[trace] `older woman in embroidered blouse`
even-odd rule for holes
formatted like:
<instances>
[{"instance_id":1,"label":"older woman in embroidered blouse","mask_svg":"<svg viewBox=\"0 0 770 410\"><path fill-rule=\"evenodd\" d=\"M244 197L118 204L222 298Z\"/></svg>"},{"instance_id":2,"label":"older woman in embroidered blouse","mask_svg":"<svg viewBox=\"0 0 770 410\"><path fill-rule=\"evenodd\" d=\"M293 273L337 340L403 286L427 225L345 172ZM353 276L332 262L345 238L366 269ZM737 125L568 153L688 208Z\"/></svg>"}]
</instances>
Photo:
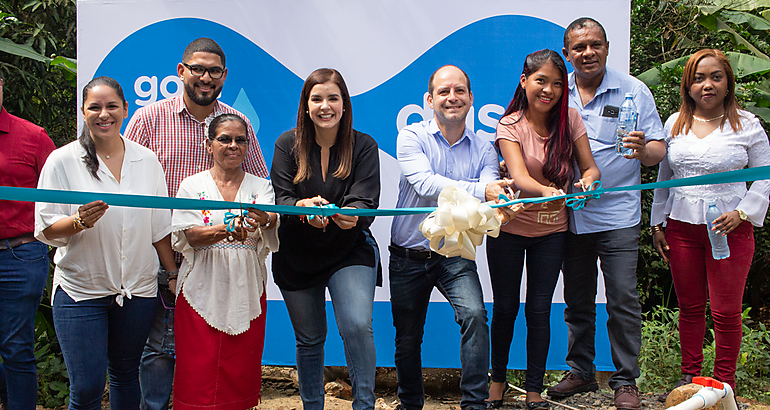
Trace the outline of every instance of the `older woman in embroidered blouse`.
<instances>
[{"instance_id":1,"label":"older woman in embroidered blouse","mask_svg":"<svg viewBox=\"0 0 770 410\"><path fill-rule=\"evenodd\" d=\"M266 299L265 288L267 273L265 262L268 253L279 249L276 228L279 219L276 214L249 208L243 218L239 215L240 207L233 207L229 215L223 210L176 210L172 216L173 247L184 255L179 275L175 321L177 359L173 398L175 409L245 409L255 407L260 399L262 349L264 340ZM211 121L206 147L213 157L214 166L209 170L188 177L181 183L177 197L265 204L274 204L273 187L268 180L246 173L241 166L249 148L245 121L237 115L223 114Z\"/></svg>"},{"instance_id":2,"label":"older woman in embroidered blouse","mask_svg":"<svg viewBox=\"0 0 770 410\"><path fill-rule=\"evenodd\" d=\"M677 386L688 383L701 372L706 302L710 299L715 331L716 353L713 376L735 388L735 372L742 336L741 313L743 292L754 251L753 226L762 227L767 210L770 181L755 181L747 192L745 182L683 187L655 190L651 219L651 231L656 248L664 260L669 261L680 309L679 325L682 355L682 377ZM770 164L770 147L767 136L758 119L750 113L739 109L735 94L734 75L728 59L718 50L705 49L694 54L685 65L681 89L683 102L679 113L672 115L665 124L666 141L668 145L667 159L660 163L658 181L690 177ZM713 222L715 231L727 236L730 252L729 258L718 260L713 259L707 229L707 222ZM705 215L709 202L714 202L723 214L714 221L707 221Z\"/></svg>"}]
</instances>

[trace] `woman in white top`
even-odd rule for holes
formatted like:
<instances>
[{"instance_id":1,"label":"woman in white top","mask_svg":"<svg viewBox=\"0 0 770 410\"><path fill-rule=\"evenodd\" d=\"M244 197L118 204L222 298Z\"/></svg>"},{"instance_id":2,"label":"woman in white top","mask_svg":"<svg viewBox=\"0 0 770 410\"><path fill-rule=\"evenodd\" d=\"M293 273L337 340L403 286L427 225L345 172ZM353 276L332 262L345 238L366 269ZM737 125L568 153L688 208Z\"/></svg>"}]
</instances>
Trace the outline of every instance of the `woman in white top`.
<instances>
[{"instance_id":1,"label":"woman in white top","mask_svg":"<svg viewBox=\"0 0 770 410\"><path fill-rule=\"evenodd\" d=\"M174 382L173 406L175 410L228 409L245 409L258 406L260 398L262 349L264 341L266 304L265 286L267 275L265 260L269 252L278 250L278 215L249 208L244 214L237 206L229 210L176 210L173 215L173 247L184 255L177 286L177 301L175 314L176 370ZM213 158L213 168L183 179L176 197L258 204L274 204L274 193L270 181L245 172L241 167L248 149L247 124L241 117L233 114L222 114L214 119L209 126L206 148Z\"/></svg>"},{"instance_id":2,"label":"woman in white top","mask_svg":"<svg viewBox=\"0 0 770 410\"><path fill-rule=\"evenodd\" d=\"M709 298L714 322L716 353L713 376L735 388L735 373L742 335L741 313L743 292L754 252L753 226L762 227L767 210L770 181L755 181L747 192L745 183L735 183L693 186L655 190L650 228L655 246L664 260L669 261L680 310L679 322L682 357L682 377L677 386L688 383L701 372L705 326L705 308ZM718 50L704 49L691 56L685 66L681 87L682 105L679 112L671 116L665 124L668 151L666 160L660 163L658 181L662 181L761 166L770 165L770 147L766 134L757 118L750 113L739 109L735 94L735 78L728 59ZM713 230L727 238L730 251L729 258L718 260L713 259L706 222L714 222ZM713 221L706 221L706 211L710 202L715 202L722 214Z\"/></svg>"},{"instance_id":3,"label":"woman in white top","mask_svg":"<svg viewBox=\"0 0 770 410\"><path fill-rule=\"evenodd\" d=\"M160 259L167 270L176 270L170 243L170 210L110 207L100 200L80 206L46 203L36 203L35 235L41 241L56 247L52 302L54 324L67 367L70 384L70 409L100 409L107 370L109 374L111 409L133 409L140 407L138 368L143 348L151 327L157 304L157 275ZM111 77L97 77L84 87L82 109L85 125L79 139L53 152L42 169L38 188L167 196L164 174L156 156L146 148L122 138L120 130L123 119L127 116L127 106L121 86Z\"/></svg>"}]
</instances>

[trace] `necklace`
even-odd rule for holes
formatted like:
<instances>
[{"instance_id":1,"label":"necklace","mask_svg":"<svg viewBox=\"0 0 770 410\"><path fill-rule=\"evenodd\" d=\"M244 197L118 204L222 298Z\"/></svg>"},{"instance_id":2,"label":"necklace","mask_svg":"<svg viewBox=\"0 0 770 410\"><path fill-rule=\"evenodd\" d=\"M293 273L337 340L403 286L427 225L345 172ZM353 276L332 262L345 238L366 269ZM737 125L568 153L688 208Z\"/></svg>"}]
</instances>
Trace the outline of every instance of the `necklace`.
<instances>
[{"instance_id":1,"label":"necklace","mask_svg":"<svg viewBox=\"0 0 770 410\"><path fill-rule=\"evenodd\" d=\"M700 117L693 115L693 118L698 121L701 122L705 123L713 121L720 119L724 117L724 113L716 117L709 119L700 118Z\"/></svg>"}]
</instances>

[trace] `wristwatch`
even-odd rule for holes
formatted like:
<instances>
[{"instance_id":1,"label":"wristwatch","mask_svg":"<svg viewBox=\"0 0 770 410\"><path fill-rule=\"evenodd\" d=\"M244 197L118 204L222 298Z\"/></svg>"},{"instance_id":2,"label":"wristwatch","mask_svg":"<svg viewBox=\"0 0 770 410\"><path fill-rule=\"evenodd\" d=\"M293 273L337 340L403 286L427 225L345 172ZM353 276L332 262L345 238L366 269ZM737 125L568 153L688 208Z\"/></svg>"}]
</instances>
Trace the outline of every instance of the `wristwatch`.
<instances>
[{"instance_id":1,"label":"wristwatch","mask_svg":"<svg viewBox=\"0 0 770 410\"><path fill-rule=\"evenodd\" d=\"M740 209L736 209L736 210L739 214L739 217L741 221L745 221L748 219L748 215L744 211Z\"/></svg>"}]
</instances>

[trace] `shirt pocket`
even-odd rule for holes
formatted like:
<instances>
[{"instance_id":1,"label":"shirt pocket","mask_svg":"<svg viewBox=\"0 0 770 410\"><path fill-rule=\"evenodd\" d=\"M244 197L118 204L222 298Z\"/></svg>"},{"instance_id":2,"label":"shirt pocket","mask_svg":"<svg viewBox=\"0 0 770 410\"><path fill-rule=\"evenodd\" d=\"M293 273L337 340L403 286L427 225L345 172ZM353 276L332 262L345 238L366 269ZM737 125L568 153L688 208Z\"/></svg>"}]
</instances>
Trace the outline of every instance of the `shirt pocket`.
<instances>
[{"instance_id":1,"label":"shirt pocket","mask_svg":"<svg viewBox=\"0 0 770 410\"><path fill-rule=\"evenodd\" d=\"M593 136L590 133L588 134L589 138L607 144L615 145L617 138L617 129L618 119L616 118L600 117L599 131Z\"/></svg>"}]
</instances>

